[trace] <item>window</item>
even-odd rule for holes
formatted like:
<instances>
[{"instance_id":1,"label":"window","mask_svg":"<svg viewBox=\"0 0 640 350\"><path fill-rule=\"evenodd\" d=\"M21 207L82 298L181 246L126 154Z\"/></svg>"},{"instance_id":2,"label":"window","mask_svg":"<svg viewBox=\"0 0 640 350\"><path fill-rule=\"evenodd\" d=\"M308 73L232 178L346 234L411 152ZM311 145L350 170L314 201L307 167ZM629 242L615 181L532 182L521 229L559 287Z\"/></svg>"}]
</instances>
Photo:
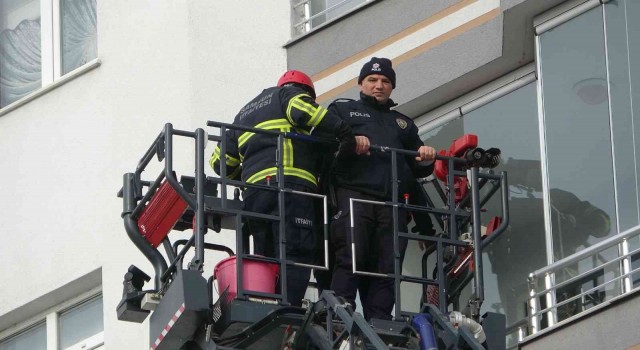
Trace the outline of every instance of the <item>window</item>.
<instances>
[{"instance_id":1,"label":"window","mask_svg":"<svg viewBox=\"0 0 640 350\"><path fill-rule=\"evenodd\" d=\"M75 69L84 65L97 57L96 0L2 0L0 4L0 108L7 106L43 87L51 84Z\"/></svg>"},{"instance_id":2,"label":"window","mask_svg":"<svg viewBox=\"0 0 640 350\"><path fill-rule=\"evenodd\" d=\"M508 230L488 247L483 255L485 287L485 299L481 313L489 311L502 313L506 315L508 325L512 325L525 317L526 304L528 296L527 276L531 271L546 265L545 230L542 194L541 163L539 148L538 118L535 83L531 82L526 85L511 92L485 105L430 131L423 135L424 143L440 150L448 150L452 141L466 133L472 133L478 136L479 147L485 148L496 147L501 150L502 162L494 171L508 171L510 222ZM491 217L501 213L501 201L499 196L493 196L485 206L486 212L482 214L483 225L487 224ZM435 194L430 198L439 198ZM510 343L517 341L510 338Z\"/></svg>"},{"instance_id":3,"label":"window","mask_svg":"<svg viewBox=\"0 0 640 350\"><path fill-rule=\"evenodd\" d=\"M554 260L562 259L574 253L582 247L588 246L616 233L615 221L616 215L613 163L612 156L607 75L605 56L603 16L601 8L596 8L539 36L539 50L547 157L549 184L550 191L557 191L568 195L567 200L554 201L551 195L551 215L559 218L560 225L552 228ZM604 221L600 224L592 223L585 229L566 220L579 220L583 217L592 217L595 212L607 217L608 225ZM584 213L577 211L577 207L584 207Z\"/></svg>"},{"instance_id":4,"label":"window","mask_svg":"<svg viewBox=\"0 0 640 350\"><path fill-rule=\"evenodd\" d=\"M46 324L41 323L4 341L0 341L0 350L47 350Z\"/></svg>"},{"instance_id":5,"label":"window","mask_svg":"<svg viewBox=\"0 0 640 350\"><path fill-rule=\"evenodd\" d=\"M60 314L58 319L59 325L59 341L61 349L91 349L101 344L103 339L102 334L104 328L103 317L103 301L101 296L73 308Z\"/></svg>"},{"instance_id":6,"label":"window","mask_svg":"<svg viewBox=\"0 0 640 350\"><path fill-rule=\"evenodd\" d=\"M62 74L66 74L71 71L87 63L97 57L96 0L61 0L61 34L62 56Z\"/></svg>"},{"instance_id":7,"label":"window","mask_svg":"<svg viewBox=\"0 0 640 350\"><path fill-rule=\"evenodd\" d=\"M5 0L0 3L0 108L13 102L41 87L42 76L41 61L41 45L40 0Z\"/></svg>"},{"instance_id":8,"label":"window","mask_svg":"<svg viewBox=\"0 0 640 350\"><path fill-rule=\"evenodd\" d=\"M5 338L0 340L0 350L90 350L100 348L104 343L103 299L101 295L97 295L93 293L72 300L47 311L34 318L32 323L25 328L17 329L16 333L10 334ZM88 295L92 295L87 299Z\"/></svg>"}]
</instances>

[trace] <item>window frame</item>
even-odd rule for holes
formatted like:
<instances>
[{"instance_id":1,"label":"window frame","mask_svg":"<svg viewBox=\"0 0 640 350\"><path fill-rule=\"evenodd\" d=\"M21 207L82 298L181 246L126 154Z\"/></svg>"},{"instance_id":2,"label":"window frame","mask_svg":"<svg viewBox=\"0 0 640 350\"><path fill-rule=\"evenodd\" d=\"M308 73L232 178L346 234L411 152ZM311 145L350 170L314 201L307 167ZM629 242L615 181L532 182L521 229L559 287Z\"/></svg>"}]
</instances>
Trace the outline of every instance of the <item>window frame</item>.
<instances>
[{"instance_id":1,"label":"window frame","mask_svg":"<svg viewBox=\"0 0 640 350\"><path fill-rule=\"evenodd\" d=\"M71 71L66 74L62 74L62 48L61 27L62 23L61 14L61 0L39 0L40 4L41 46L41 87L33 91L27 95L0 109L0 116L5 114L56 88L77 77L101 65L101 63L98 57Z\"/></svg>"},{"instance_id":2,"label":"window frame","mask_svg":"<svg viewBox=\"0 0 640 350\"><path fill-rule=\"evenodd\" d=\"M59 318L62 313L70 311L75 308L98 298L104 298L101 286L85 292L65 301L22 322L6 329L0 332L0 343L7 341L16 336L28 331L33 328L44 324L46 329L46 336L47 350L86 350L97 349L104 345L104 330L65 349L61 349L59 339L59 333L60 327L59 322ZM103 309L103 318L104 316L104 307Z\"/></svg>"}]
</instances>

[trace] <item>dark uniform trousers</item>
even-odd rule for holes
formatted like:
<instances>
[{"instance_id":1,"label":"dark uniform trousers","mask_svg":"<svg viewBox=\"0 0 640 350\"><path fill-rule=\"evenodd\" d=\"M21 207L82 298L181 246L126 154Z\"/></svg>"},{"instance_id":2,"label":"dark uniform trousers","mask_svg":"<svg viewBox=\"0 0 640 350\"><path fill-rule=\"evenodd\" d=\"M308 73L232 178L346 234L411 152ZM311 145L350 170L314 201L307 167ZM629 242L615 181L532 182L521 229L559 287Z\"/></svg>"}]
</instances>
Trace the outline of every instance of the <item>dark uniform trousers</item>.
<instances>
[{"instance_id":1,"label":"dark uniform trousers","mask_svg":"<svg viewBox=\"0 0 640 350\"><path fill-rule=\"evenodd\" d=\"M285 235L286 259L301 263L310 264L314 263L316 240L313 227L314 211L314 197L297 194L285 193ZM248 228L247 233L253 236L254 242L254 254L279 258L279 222L245 218L245 224ZM279 212L278 203L278 192L253 189L249 188L243 193L244 209L248 211L277 216ZM310 278L310 269L296 266L287 266L287 300L294 306L300 306L304 297ZM293 184L286 184L285 187L302 192L314 192L305 186Z\"/></svg>"},{"instance_id":2,"label":"dark uniform trousers","mask_svg":"<svg viewBox=\"0 0 640 350\"><path fill-rule=\"evenodd\" d=\"M355 307L356 292L359 291L365 319L377 318L382 319L390 319L395 300L394 293L394 282L393 278L373 277L352 274L351 227L349 212L349 198L355 198L379 201L377 197L372 196L353 190L342 188L336 188L338 211L331 225L331 240L335 255L335 265L332 278L331 289L335 291L336 295L342 296ZM356 271L362 271L384 273L394 273L393 207L354 202L354 232L356 252ZM407 232L407 213L401 209L398 216L399 232ZM399 243L399 249L401 257L401 266L408 240L400 238Z\"/></svg>"}]
</instances>

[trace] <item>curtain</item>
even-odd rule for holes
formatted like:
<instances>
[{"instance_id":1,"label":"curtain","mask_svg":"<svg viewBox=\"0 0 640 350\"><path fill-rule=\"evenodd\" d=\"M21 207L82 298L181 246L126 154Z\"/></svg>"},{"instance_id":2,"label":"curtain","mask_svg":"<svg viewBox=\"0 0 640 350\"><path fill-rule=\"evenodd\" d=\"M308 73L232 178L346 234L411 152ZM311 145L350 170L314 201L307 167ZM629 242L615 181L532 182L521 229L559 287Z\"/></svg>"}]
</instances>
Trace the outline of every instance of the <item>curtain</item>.
<instances>
[{"instance_id":1,"label":"curtain","mask_svg":"<svg viewBox=\"0 0 640 350\"><path fill-rule=\"evenodd\" d=\"M97 27L96 0L62 0L62 74L65 74L81 66L97 57Z\"/></svg>"},{"instance_id":2,"label":"curtain","mask_svg":"<svg viewBox=\"0 0 640 350\"><path fill-rule=\"evenodd\" d=\"M0 33L0 107L3 107L17 100L35 90L41 87L41 31L39 18L35 20L22 20L14 30L6 29Z\"/></svg>"}]
</instances>

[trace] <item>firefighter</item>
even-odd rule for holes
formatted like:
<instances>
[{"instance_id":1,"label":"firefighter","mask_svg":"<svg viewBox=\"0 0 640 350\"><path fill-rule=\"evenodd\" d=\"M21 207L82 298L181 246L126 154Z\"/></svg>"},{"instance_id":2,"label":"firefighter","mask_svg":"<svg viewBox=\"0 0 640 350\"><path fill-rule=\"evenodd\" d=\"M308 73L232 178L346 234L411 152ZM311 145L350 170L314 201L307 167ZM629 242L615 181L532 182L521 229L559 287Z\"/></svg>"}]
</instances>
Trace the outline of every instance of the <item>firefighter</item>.
<instances>
[{"instance_id":1,"label":"firefighter","mask_svg":"<svg viewBox=\"0 0 640 350\"><path fill-rule=\"evenodd\" d=\"M353 151L355 147L355 139L348 124L315 102L315 89L312 81L305 73L295 70L291 70L284 73L275 86L266 89L242 108L236 116L232 124L253 128L297 133L303 135L309 135L313 127L331 133L340 143L340 152ZM228 178L240 179L248 184L277 186L277 138L268 135L229 129L226 134L226 152L224 156ZM307 264L314 263L316 243L314 228L314 201L313 197L297 194L285 193L285 219L286 259ZM283 144L284 187L300 192L317 193L317 163L312 144L297 138L286 138ZM279 258L279 222L246 217L245 226L253 237L255 254ZM243 193L244 209L251 212L278 215L278 192L247 187ZM293 306L300 306L310 278L310 272L308 268L289 265L287 269L287 299ZM220 175L221 151L219 142L210 159L210 166Z\"/></svg>"},{"instance_id":2,"label":"firefighter","mask_svg":"<svg viewBox=\"0 0 640 350\"><path fill-rule=\"evenodd\" d=\"M358 290L365 318L391 319L391 312L395 303L393 279L357 276L352 273L351 243L349 208L349 198L355 198L378 201L392 201L391 153L385 152L375 152L368 150L371 144L415 151L420 155L414 158L401 155L397 156L399 196L409 192L414 188L415 178L428 176L432 169L432 164L436 154L435 149L424 145L418 135L418 129L410 118L392 109L396 104L389 98L396 85L396 74L389 59L374 57L362 67L358 80L360 87L360 101L341 99L334 101L329 108L350 125L357 140L356 155L336 159L333 171L333 185L337 206L337 211L331 224L331 243L336 258L330 288L353 305ZM392 274L394 267L393 217L391 207L356 203L352 214L354 218L356 255L355 259L357 270ZM407 213L402 211L398 217L400 232L407 232ZM400 252L403 257L407 244L406 238L400 241Z\"/></svg>"}]
</instances>

